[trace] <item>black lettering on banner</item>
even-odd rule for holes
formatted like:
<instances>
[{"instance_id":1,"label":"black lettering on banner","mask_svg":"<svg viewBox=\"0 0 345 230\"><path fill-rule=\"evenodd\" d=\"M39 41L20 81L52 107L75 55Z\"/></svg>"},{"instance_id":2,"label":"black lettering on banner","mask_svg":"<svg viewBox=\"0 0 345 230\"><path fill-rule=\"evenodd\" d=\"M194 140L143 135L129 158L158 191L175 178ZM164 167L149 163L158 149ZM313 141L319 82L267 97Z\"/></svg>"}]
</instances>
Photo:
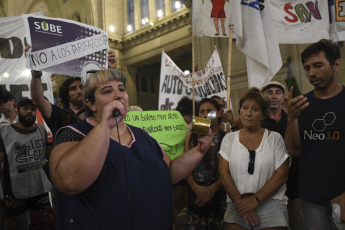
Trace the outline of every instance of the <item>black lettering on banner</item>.
<instances>
[{"instance_id":1,"label":"black lettering on banner","mask_svg":"<svg viewBox=\"0 0 345 230\"><path fill-rule=\"evenodd\" d=\"M0 38L0 57L6 59L16 59L21 58L24 52L24 51L21 39L17 37L13 37L9 38Z\"/></svg>"},{"instance_id":2,"label":"black lettering on banner","mask_svg":"<svg viewBox=\"0 0 345 230\"><path fill-rule=\"evenodd\" d=\"M41 63L44 64L47 62L47 55L43 52L39 53L40 54L36 53L33 55L29 55L30 58L32 63L34 66L39 65L41 65Z\"/></svg>"},{"instance_id":3,"label":"black lettering on banner","mask_svg":"<svg viewBox=\"0 0 345 230\"><path fill-rule=\"evenodd\" d=\"M29 92L29 84L20 84L16 85L9 85L9 91L13 96L15 98L16 102L18 102L26 98L22 96L25 91ZM48 90L47 83L42 83L43 90L46 91ZM0 84L1 87L6 88L6 85L4 84Z\"/></svg>"},{"instance_id":4,"label":"black lettering on banner","mask_svg":"<svg viewBox=\"0 0 345 230\"><path fill-rule=\"evenodd\" d=\"M56 61L57 59L57 58L54 52L52 51L54 50L51 50L51 53L52 61L54 61L54 57Z\"/></svg>"}]
</instances>

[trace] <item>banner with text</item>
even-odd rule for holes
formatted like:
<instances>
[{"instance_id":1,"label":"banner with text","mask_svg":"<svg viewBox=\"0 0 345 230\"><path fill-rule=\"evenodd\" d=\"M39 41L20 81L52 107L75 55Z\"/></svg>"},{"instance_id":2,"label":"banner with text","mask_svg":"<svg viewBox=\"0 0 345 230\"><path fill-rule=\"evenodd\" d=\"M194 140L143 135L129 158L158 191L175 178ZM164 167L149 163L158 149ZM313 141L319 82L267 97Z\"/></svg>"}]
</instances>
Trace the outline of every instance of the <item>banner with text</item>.
<instances>
[{"instance_id":1,"label":"banner with text","mask_svg":"<svg viewBox=\"0 0 345 230\"><path fill-rule=\"evenodd\" d=\"M278 38L279 43L286 44L296 44L311 43L319 41L321 39L330 39L330 30L329 14L328 1L312 0L302 0L298 1L292 0L273 0L271 2L273 19Z\"/></svg>"},{"instance_id":2,"label":"banner with text","mask_svg":"<svg viewBox=\"0 0 345 230\"><path fill-rule=\"evenodd\" d=\"M161 110L171 110L176 108L177 104L182 97L186 96L192 99L192 84L194 78L195 84L195 100L200 100L203 98L210 97L214 95L217 95L221 97L226 101L227 93L226 77L224 75L220 59L216 48L205 68L206 69L195 72L192 80L192 73L185 75L163 50L162 52L161 69L160 78L159 103L158 108Z\"/></svg>"},{"instance_id":3,"label":"banner with text","mask_svg":"<svg viewBox=\"0 0 345 230\"><path fill-rule=\"evenodd\" d=\"M154 138L159 142L165 152L170 158L172 160L177 157L183 154L184 150L184 141L187 134L187 126L181 114L177 111L129 111L124 121L126 123L145 130Z\"/></svg>"},{"instance_id":4,"label":"banner with text","mask_svg":"<svg viewBox=\"0 0 345 230\"><path fill-rule=\"evenodd\" d=\"M31 69L72 76L81 76L85 82L87 70L94 70L105 69L108 65L107 52L109 48L108 43L108 36L107 32L92 26L70 20L62 19L58 18L40 17L29 15L23 15L28 42L32 47L28 53L27 63L26 66Z\"/></svg>"},{"instance_id":5,"label":"banner with text","mask_svg":"<svg viewBox=\"0 0 345 230\"><path fill-rule=\"evenodd\" d=\"M14 16L12 17L0 17L0 86L7 89L14 97L17 102L25 98L31 98L30 93L30 85L31 75L30 70L26 69L25 64L24 48L27 42L24 29L24 22L22 16ZM52 103L54 103L53 93L51 79L49 73L43 72L42 83L45 97ZM37 123L44 125L43 119L40 114L37 114ZM42 15L42 12L40 12L31 14L34 16ZM51 134L48 127L46 127L48 134L51 138Z\"/></svg>"}]
</instances>

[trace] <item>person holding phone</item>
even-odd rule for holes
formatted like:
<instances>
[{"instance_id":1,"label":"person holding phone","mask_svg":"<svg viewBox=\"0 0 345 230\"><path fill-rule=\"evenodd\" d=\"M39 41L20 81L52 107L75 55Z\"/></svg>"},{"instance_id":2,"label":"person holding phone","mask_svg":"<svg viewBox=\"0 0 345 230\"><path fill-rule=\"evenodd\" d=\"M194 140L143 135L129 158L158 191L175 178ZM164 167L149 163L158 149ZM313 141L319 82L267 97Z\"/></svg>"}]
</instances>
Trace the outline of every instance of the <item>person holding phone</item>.
<instances>
[{"instance_id":1,"label":"person holding phone","mask_svg":"<svg viewBox=\"0 0 345 230\"><path fill-rule=\"evenodd\" d=\"M285 136L285 141L288 151L291 156L300 156L300 177L299 190L302 222L304 230L315 229L330 230L337 229L334 224L331 216L332 210L330 203L331 201L336 202L338 197L345 192L345 166L344 168L345 156L344 152L345 146L345 109L344 105L345 97L345 93L344 86L340 85L337 79L337 74L340 68L341 63L340 56L340 47L331 41L323 39L307 47L301 54L301 59L307 78L314 88L311 92L293 98L293 86L289 95L289 104L288 121ZM345 213L345 202L340 202L341 208L341 212Z\"/></svg>"}]
</instances>

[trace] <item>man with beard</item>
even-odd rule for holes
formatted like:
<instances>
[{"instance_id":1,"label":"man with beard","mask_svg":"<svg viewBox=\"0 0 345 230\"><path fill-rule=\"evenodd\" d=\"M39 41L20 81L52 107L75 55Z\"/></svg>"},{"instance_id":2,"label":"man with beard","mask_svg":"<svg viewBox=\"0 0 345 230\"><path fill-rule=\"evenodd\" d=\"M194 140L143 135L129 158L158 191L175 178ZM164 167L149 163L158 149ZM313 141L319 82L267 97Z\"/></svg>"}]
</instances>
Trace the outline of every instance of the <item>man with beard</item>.
<instances>
[{"instance_id":1,"label":"man with beard","mask_svg":"<svg viewBox=\"0 0 345 230\"><path fill-rule=\"evenodd\" d=\"M266 83L263 87L261 91L267 95L270 99L270 103L267 116L262 122L261 126L269 130L275 131L282 135L283 139L285 134L287 123L287 114L283 109L285 86L279 82L275 81ZM291 165L289 170L287 186L286 193L289 199L287 207L288 209L289 223L290 229L297 230L301 229L301 221L298 213L299 213L298 185L299 181L299 157L293 157Z\"/></svg>"},{"instance_id":2,"label":"man with beard","mask_svg":"<svg viewBox=\"0 0 345 230\"><path fill-rule=\"evenodd\" d=\"M54 137L59 128L69 124L77 121L76 114L84 105L83 100L83 91L82 93L83 86L80 77L71 77L64 81L59 88L58 92L58 96L60 97L63 108L61 108L56 105L51 104L48 100L45 99L41 80L42 72L40 71L32 71L32 77L30 89L33 102L37 107L41 113L46 123L51 130Z\"/></svg>"},{"instance_id":3,"label":"man with beard","mask_svg":"<svg viewBox=\"0 0 345 230\"><path fill-rule=\"evenodd\" d=\"M3 180L3 186L5 197L6 225L6 229L27 229L26 222L26 212L29 211L30 219L38 212L41 207L50 205L48 193L53 188L42 167L47 163L45 157L48 141L46 132L44 126L35 124L36 118L36 108L31 99L24 99L18 103L17 108L18 121L11 125L0 127L0 161L4 161Z\"/></svg>"},{"instance_id":4,"label":"man with beard","mask_svg":"<svg viewBox=\"0 0 345 230\"><path fill-rule=\"evenodd\" d=\"M305 72L307 78L314 88L311 92L292 98L293 92L293 87L289 95L288 120L285 136L285 141L288 151L291 156L300 156L300 175L299 192L301 212L301 216L303 224L303 230L310 230L315 229L330 230L337 229L334 224L335 219L332 218L332 208L329 203L340 203L341 215L345 213L345 196L340 194L345 194L345 169L344 165L345 159L345 109L344 105L345 97L345 92L344 87L337 81L337 73L341 68L340 49L339 45L328 40L323 39L307 47L301 54L301 59Z\"/></svg>"},{"instance_id":5,"label":"man with beard","mask_svg":"<svg viewBox=\"0 0 345 230\"><path fill-rule=\"evenodd\" d=\"M32 76L30 88L32 100L37 107L41 113L46 123L51 130L54 137L59 128L68 125L77 121L76 114L82 109L84 105L83 98L83 86L80 77L70 77L62 83L58 91L58 97L60 98L63 108L51 104L44 96L44 92L41 79L42 73L41 71L36 71L32 70L31 72ZM115 53L112 51L108 51L108 67L114 69L116 68L117 64L117 59ZM77 118L84 120L83 113ZM26 53L30 48L30 46L26 46L25 51Z\"/></svg>"}]
</instances>

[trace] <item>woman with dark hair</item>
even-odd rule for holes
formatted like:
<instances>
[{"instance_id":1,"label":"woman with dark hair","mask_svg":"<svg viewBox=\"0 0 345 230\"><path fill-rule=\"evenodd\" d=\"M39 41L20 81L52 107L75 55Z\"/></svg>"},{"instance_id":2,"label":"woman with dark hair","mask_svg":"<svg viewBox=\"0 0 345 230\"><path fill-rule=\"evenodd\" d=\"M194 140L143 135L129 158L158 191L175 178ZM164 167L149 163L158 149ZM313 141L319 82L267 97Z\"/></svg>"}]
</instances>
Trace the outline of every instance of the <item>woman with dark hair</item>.
<instances>
[{"instance_id":1,"label":"woman with dark hair","mask_svg":"<svg viewBox=\"0 0 345 230\"><path fill-rule=\"evenodd\" d=\"M222 229L222 223L226 205L225 203L226 197L225 191L222 188L221 182L219 178L218 167L218 153L222 139L225 135L225 132L220 129L221 113L221 108L216 100L208 98L204 98L199 103L196 115L200 117L206 118L209 112L215 111L217 115L217 119L214 119L211 124L211 128L213 136L211 146L195 169L193 171L186 179L188 186L187 223L189 230L198 229L214 229L212 230ZM199 134L192 134L186 137L186 141L185 152L198 145L197 139Z\"/></svg>"},{"instance_id":2,"label":"woman with dark hair","mask_svg":"<svg viewBox=\"0 0 345 230\"><path fill-rule=\"evenodd\" d=\"M236 132L231 132L224 137L220 150L219 170L222 183L228 196L227 205L227 209L224 216L224 230L231 230L254 229L262 229L279 230L288 228L288 216L286 207L288 198L285 194L288 171L290 160L282 136L278 133L266 129L261 127L261 122L265 117L267 113L269 102L269 98L254 86L246 92L240 99L240 118L243 128Z\"/></svg>"},{"instance_id":3,"label":"woman with dark hair","mask_svg":"<svg viewBox=\"0 0 345 230\"><path fill-rule=\"evenodd\" d=\"M59 130L55 138L55 145L50 157L50 171L52 180L58 191L56 197L57 229L61 230L104 229L172 229L172 184L177 182L189 174L195 167L209 147L211 142L211 134L199 138L200 149L194 148L171 161L156 140L143 130L123 123L127 114L129 101L126 89L126 78L121 72L112 69L93 72L86 81L84 88L84 98L88 118Z\"/></svg>"}]
</instances>

